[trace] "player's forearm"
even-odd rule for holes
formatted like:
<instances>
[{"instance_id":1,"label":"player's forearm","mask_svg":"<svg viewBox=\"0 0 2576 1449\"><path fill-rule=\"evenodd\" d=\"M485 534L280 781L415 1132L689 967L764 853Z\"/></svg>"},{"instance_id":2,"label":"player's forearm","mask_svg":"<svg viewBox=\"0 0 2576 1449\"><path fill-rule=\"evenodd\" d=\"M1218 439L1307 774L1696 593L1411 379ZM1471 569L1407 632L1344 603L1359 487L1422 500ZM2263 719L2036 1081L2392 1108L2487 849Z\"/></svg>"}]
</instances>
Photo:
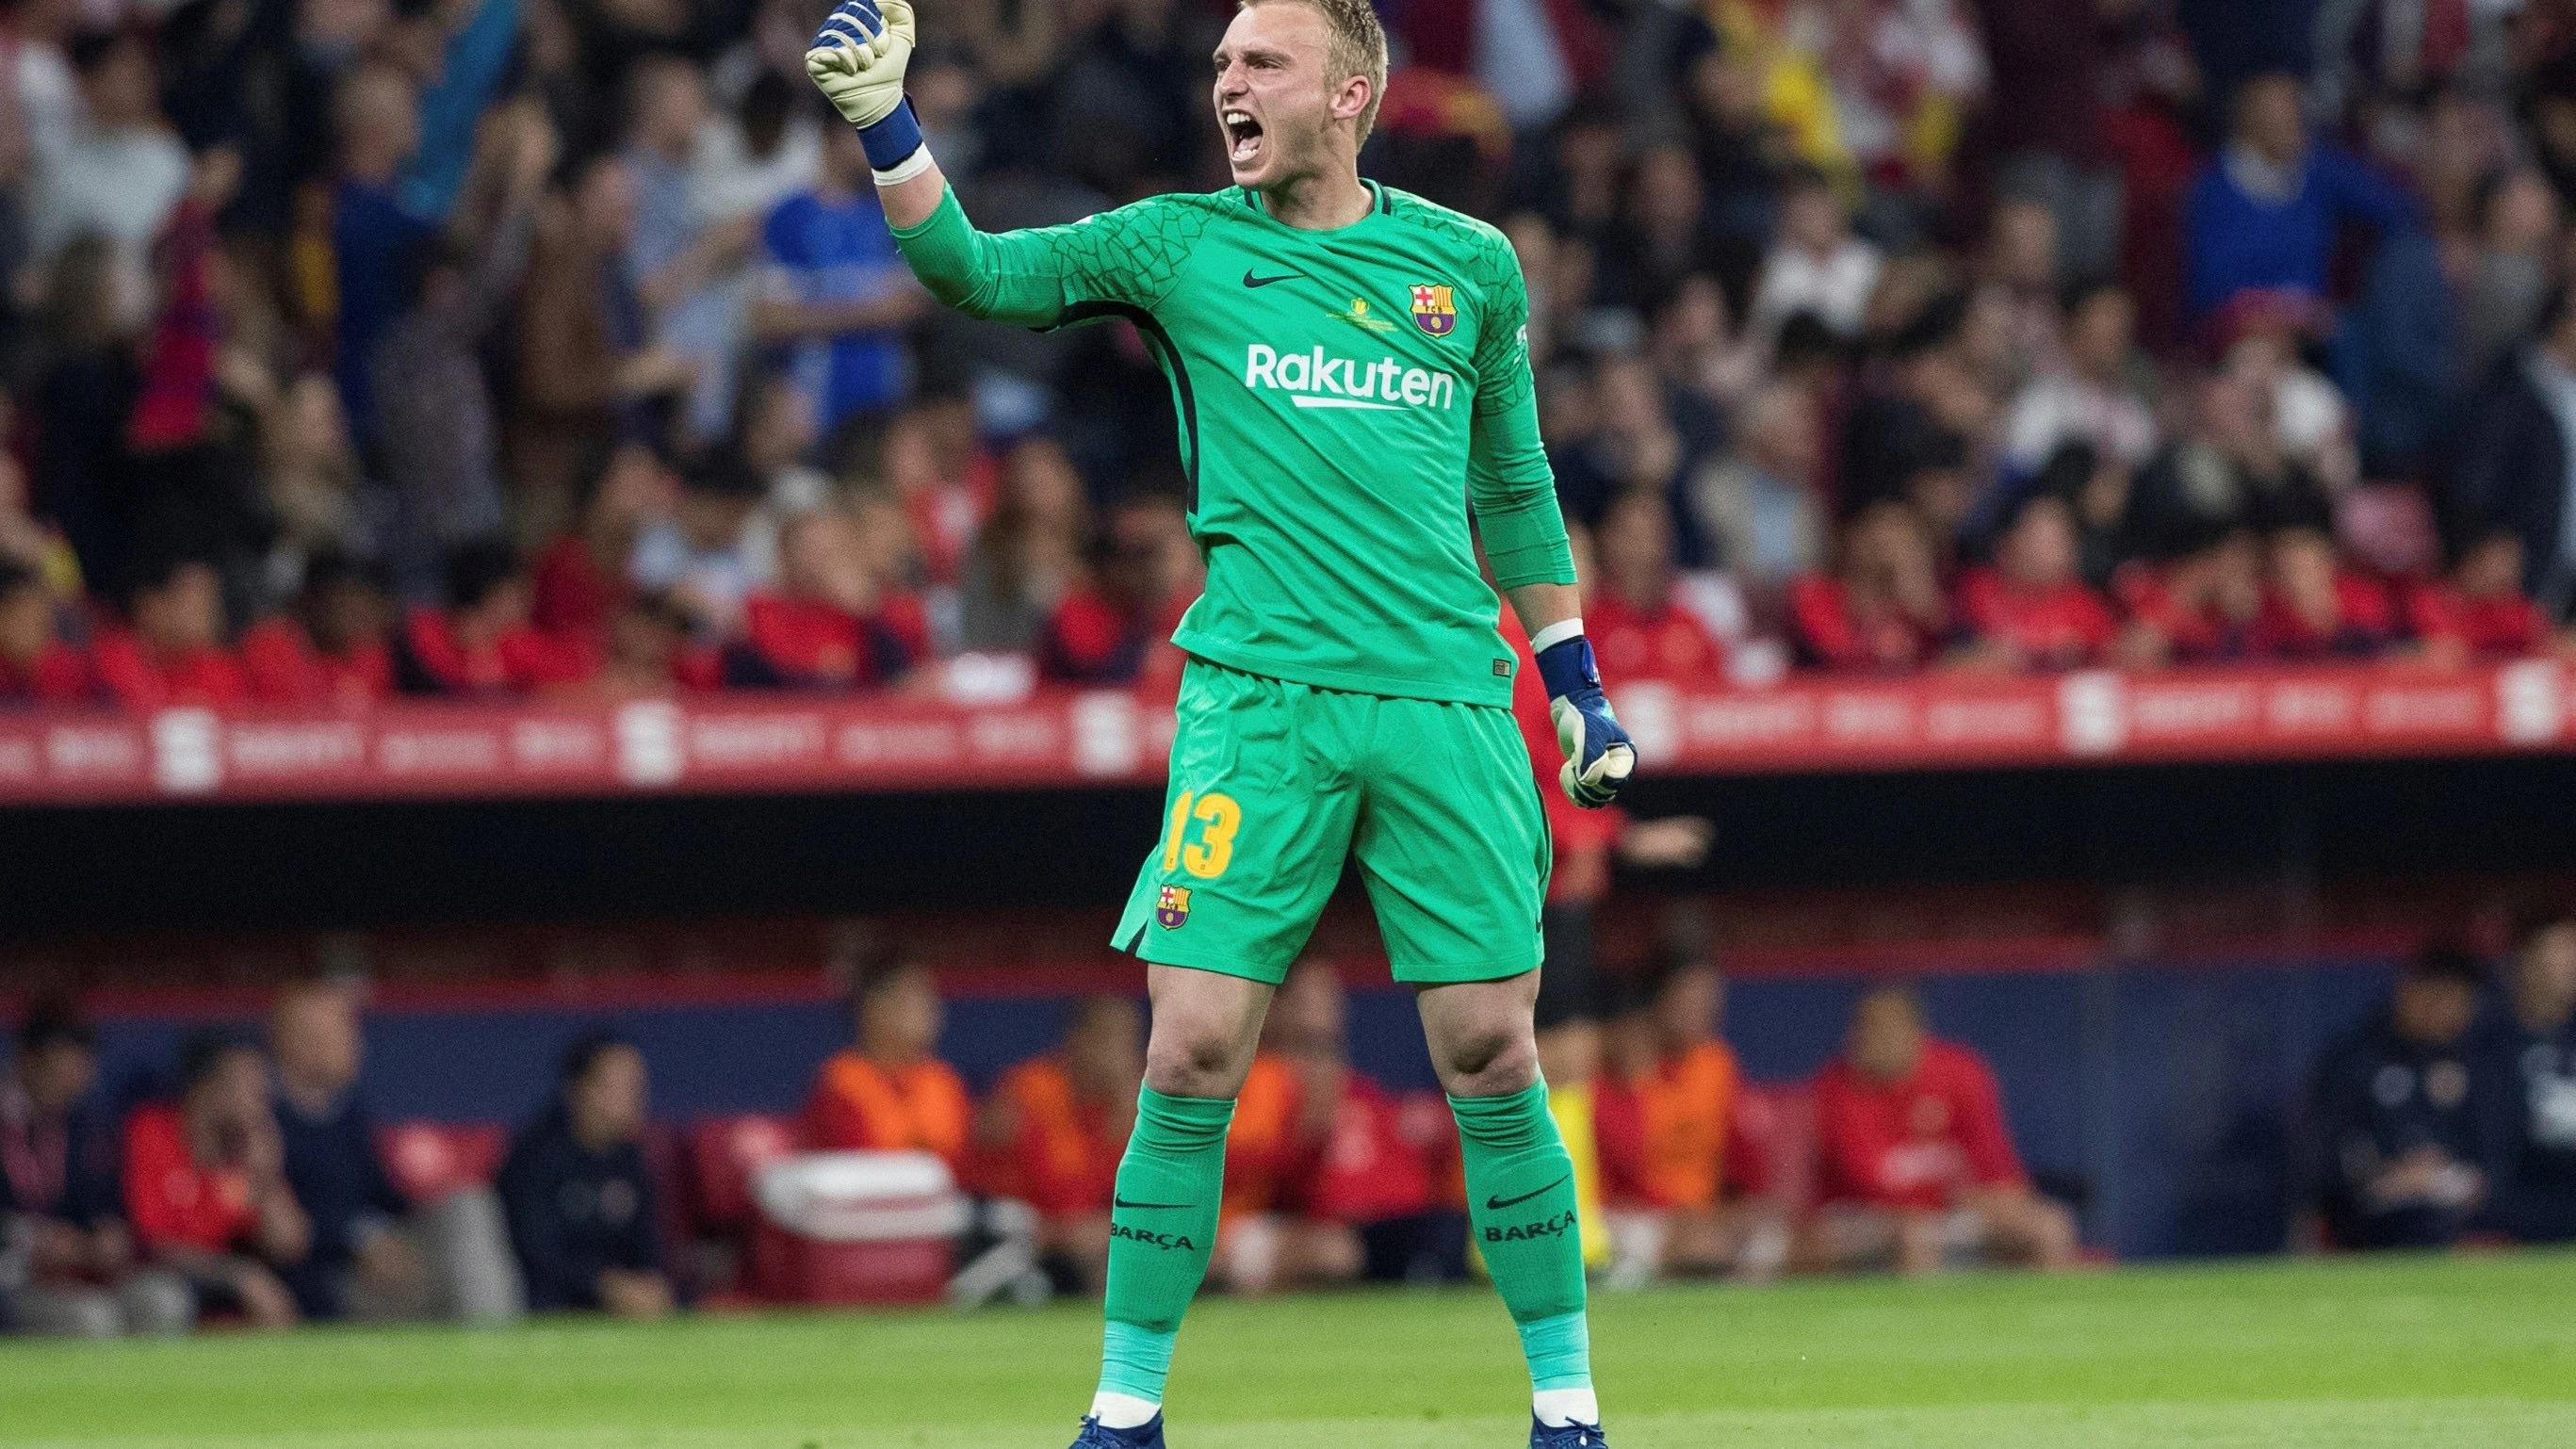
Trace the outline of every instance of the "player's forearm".
<instances>
[{"instance_id":1,"label":"player's forearm","mask_svg":"<svg viewBox=\"0 0 2576 1449\"><path fill-rule=\"evenodd\" d=\"M1538 428L1534 398L1526 398L1510 408L1472 420L1467 487L1483 545L1499 586L1510 593L1526 585L1573 585L1576 581L1571 548ZM1520 616L1533 632L1539 627L1523 609Z\"/></svg>"},{"instance_id":2,"label":"player's forearm","mask_svg":"<svg viewBox=\"0 0 2576 1449\"><path fill-rule=\"evenodd\" d=\"M1572 584L1541 581L1506 587L1505 592L1526 634L1535 640L1553 626L1580 618L1580 590Z\"/></svg>"}]
</instances>

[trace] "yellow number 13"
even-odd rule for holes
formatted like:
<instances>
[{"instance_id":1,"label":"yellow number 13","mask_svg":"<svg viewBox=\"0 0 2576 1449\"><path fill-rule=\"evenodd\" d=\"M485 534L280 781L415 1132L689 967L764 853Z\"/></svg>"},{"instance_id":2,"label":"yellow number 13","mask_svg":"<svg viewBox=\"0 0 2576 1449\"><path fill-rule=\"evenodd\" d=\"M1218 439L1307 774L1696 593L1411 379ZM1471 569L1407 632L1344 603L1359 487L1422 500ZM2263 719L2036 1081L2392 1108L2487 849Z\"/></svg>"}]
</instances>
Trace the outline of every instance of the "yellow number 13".
<instances>
[{"instance_id":1,"label":"yellow number 13","mask_svg":"<svg viewBox=\"0 0 2576 1449\"><path fill-rule=\"evenodd\" d=\"M1231 796L1213 791L1199 796L1185 790L1176 798L1169 817L1163 863L1165 872L1180 867L1201 878L1212 879L1222 874L1230 864L1235 834L1241 822L1241 808ZM1185 842L1191 819L1201 822L1198 842Z\"/></svg>"}]
</instances>

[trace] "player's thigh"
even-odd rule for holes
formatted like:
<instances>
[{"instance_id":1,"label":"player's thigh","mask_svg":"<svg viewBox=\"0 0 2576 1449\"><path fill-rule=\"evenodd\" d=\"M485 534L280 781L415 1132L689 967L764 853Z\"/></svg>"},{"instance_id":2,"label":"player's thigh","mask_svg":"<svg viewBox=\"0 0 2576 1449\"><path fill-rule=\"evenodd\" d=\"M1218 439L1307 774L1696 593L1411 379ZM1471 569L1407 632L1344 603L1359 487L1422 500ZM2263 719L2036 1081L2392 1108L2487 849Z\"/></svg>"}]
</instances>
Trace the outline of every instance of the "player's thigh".
<instances>
[{"instance_id":1,"label":"player's thigh","mask_svg":"<svg viewBox=\"0 0 2576 1449\"><path fill-rule=\"evenodd\" d=\"M1532 971L1542 959L1541 905L1551 858L1546 821L1522 736L1507 709L1414 700L1385 700L1379 714L1355 837L1356 852L1397 980L1423 985L1494 980Z\"/></svg>"},{"instance_id":2,"label":"player's thigh","mask_svg":"<svg viewBox=\"0 0 2576 1449\"><path fill-rule=\"evenodd\" d=\"M1344 765L1354 748L1344 696L1192 661L1183 679L1160 837L1143 865L1118 928L1117 944L1149 962L1226 974L1277 985L1306 943L1348 852L1359 796Z\"/></svg>"}]
</instances>

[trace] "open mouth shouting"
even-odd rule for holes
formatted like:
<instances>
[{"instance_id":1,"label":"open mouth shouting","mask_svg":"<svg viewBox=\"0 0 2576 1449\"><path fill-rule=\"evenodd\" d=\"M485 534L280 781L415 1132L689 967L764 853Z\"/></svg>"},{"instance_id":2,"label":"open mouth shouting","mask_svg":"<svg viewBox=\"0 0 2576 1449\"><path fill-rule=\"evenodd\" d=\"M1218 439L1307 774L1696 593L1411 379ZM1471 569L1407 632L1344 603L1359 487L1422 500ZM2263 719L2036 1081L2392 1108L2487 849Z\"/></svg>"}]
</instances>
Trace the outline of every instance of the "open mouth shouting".
<instances>
[{"instance_id":1,"label":"open mouth shouting","mask_svg":"<svg viewBox=\"0 0 2576 1449\"><path fill-rule=\"evenodd\" d=\"M1263 126L1250 113L1239 108L1228 107L1221 111L1220 118L1228 140L1228 152L1231 165L1239 170L1257 165L1261 157L1264 141Z\"/></svg>"}]
</instances>

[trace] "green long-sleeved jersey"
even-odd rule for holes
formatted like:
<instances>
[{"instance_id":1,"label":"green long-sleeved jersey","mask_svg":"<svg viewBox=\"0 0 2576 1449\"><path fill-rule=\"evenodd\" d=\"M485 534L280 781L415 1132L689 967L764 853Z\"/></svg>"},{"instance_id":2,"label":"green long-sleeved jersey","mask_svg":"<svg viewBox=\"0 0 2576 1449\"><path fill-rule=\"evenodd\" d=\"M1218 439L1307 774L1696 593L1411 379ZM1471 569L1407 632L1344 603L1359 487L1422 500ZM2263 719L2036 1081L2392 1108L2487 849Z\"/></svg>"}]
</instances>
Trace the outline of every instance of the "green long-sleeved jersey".
<instances>
[{"instance_id":1,"label":"green long-sleeved jersey","mask_svg":"<svg viewBox=\"0 0 2576 1449\"><path fill-rule=\"evenodd\" d=\"M913 270L938 300L975 317L1044 329L1117 316L1132 320L1151 343L1174 391L1191 529L1207 559L1208 585L1174 636L1185 652L1239 670L1342 691L1508 706L1513 656L1497 634L1498 597L1479 575L1470 515L1501 587L1575 578L1540 434L1526 339L1527 295L1515 255L1493 227L1373 182L1374 205L1364 220L1334 230L1301 230L1275 220L1249 190L1157 196L1064 226L991 234L974 230L951 192L923 224L894 233Z\"/></svg>"}]
</instances>

